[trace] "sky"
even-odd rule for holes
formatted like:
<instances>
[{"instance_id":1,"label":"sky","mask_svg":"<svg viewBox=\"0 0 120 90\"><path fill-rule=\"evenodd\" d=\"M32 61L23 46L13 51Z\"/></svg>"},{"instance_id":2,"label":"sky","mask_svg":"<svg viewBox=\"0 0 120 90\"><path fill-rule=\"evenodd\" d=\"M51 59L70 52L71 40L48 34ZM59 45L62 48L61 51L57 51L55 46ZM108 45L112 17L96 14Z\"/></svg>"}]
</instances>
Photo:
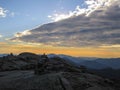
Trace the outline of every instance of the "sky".
<instances>
[{"instance_id":1,"label":"sky","mask_svg":"<svg viewBox=\"0 0 120 90\"><path fill-rule=\"evenodd\" d=\"M103 57L107 58L114 57L120 57L120 24L119 26L120 20L120 1L118 0L50 0L0 0L0 53L8 53L12 52L16 54L23 52L31 52L39 54L46 53L65 54L74 56L89 57Z\"/></svg>"}]
</instances>

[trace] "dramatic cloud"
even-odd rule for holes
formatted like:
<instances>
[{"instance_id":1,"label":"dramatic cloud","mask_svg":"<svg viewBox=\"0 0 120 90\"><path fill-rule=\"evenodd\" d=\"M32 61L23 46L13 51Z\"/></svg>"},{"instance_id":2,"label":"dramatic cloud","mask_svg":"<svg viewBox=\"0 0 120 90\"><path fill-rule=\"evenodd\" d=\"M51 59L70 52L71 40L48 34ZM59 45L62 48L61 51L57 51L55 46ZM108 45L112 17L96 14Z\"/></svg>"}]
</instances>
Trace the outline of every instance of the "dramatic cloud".
<instances>
[{"instance_id":1,"label":"dramatic cloud","mask_svg":"<svg viewBox=\"0 0 120 90\"><path fill-rule=\"evenodd\" d=\"M56 13L52 15L49 15L48 18L52 19L54 21L58 21L69 18L74 16L78 16L84 14L85 16L89 16L91 13L100 8L105 8L110 6L114 1L119 1L117 0L86 0L85 3L85 5L88 7L84 8L80 8L80 6L76 6L75 10L73 11L68 11L70 12L65 14L61 13L63 14L59 13Z\"/></svg>"},{"instance_id":2,"label":"dramatic cloud","mask_svg":"<svg viewBox=\"0 0 120 90\"><path fill-rule=\"evenodd\" d=\"M29 31L29 34L18 33L15 37L10 40L14 40L27 42L38 43L39 43L47 45L59 46L74 47L90 47L103 46L120 45L120 24L119 26L120 20L120 4L119 0L87 0L86 2L88 6L88 8L87 9L83 9L80 14L76 14L79 9L81 10L78 5L75 14L76 15L73 15L69 16L69 18L62 20L56 22L45 24L41 26ZM64 15L60 17L65 17ZM72 11L71 13L73 13Z\"/></svg>"},{"instance_id":3,"label":"dramatic cloud","mask_svg":"<svg viewBox=\"0 0 120 90\"><path fill-rule=\"evenodd\" d=\"M0 17L6 17L7 10L6 10L1 7L0 8Z\"/></svg>"},{"instance_id":4,"label":"dramatic cloud","mask_svg":"<svg viewBox=\"0 0 120 90\"><path fill-rule=\"evenodd\" d=\"M76 6L76 7L75 11L69 11L69 13L65 14L58 13L60 14L56 13L52 15L49 15L48 18L49 18L56 22L57 21L63 20L71 17L80 15L84 13L86 13L87 10L85 8L83 9L80 8L80 6Z\"/></svg>"}]
</instances>

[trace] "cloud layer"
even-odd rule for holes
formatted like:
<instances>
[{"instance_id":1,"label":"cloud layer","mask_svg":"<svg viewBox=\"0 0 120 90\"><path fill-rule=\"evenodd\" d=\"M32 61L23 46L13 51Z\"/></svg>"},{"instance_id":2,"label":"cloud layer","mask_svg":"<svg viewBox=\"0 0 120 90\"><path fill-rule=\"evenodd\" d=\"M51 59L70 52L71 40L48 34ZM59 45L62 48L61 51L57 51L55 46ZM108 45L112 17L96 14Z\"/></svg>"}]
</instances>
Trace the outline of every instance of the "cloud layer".
<instances>
[{"instance_id":1,"label":"cloud layer","mask_svg":"<svg viewBox=\"0 0 120 90\"><path fill-rule=\"evenodd\" d=\"M86 0L84 5L88 7L84 8L79 7L81 6L76 6L76 7L74 11L68 11L70 12L65 14L61 13L63 14L59 13L56 13L52 15L50 15L47 17L54 21L58 21L69 18L74 16L78 16L82 14L85 14L85 16L89 16L91 13L100 8L106 8L110 6L110 5L116 1L119 1L117 0Z\"/></svg>"},{"instance_id":2,"label":"cloud layer","mask_svg":"<svg viewBox=\"0 0 120 90\"><path fill-rule=\"evenodd\" d=\"M119 45L120 43L120 24L119 26L120 20L120 4L119 0L114 0L114 3L113 0L87 0L86 3L88 4L88 8L86 9L81 9L86 11L80 11L83 12L83 13L72 15L68 18L56 22L45 24L39 27L29 31L26 32L29 34L25 34L25 32L21 33L18 33L21 35L13 37L11 40L15 41L19 41L39 43L47 45L59 46L74 47L92 47L108 45ZM78 10L80 9L81 8L77 7L77 11ZM65 17L64 14L63 17ZM72 11L71 13L73 13Z\"/></svg>"}]
</instances>

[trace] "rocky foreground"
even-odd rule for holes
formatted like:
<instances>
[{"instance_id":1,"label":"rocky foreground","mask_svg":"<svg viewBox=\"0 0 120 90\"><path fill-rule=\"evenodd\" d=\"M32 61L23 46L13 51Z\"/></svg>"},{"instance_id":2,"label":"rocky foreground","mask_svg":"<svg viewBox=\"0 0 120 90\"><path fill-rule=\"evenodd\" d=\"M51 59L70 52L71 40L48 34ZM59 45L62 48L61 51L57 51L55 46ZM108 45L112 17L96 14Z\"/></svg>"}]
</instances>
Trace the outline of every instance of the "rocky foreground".
<instances>
[{"instance_id":1,"label":"rocky foreground","mask_svg":"<svg viewBox=\"0 0 120 90\"><path fill-rule=\"evenodd\" d=\"M32 71L12 71L8 72L4 72L0 73L0 90L118 90L112 87L112 82L107 79L104 79L98 76L93 75L84 73L78 73L62 72L52 73L40 75L34 75L34 72Z\"/></svg>"},{"instance_id":2,"label":"rocky foreground","mask_svg":"<svg viewBox=\"0 0 120 90\"><path fill-rule=\"evenodd\" d=\"M34 66L32 69L33 70L25 70L25 68L24 67L24 71L20 69L16 70L0 72L0 90L120 90L120 89L114 86L114 82L108 79L106 79L96 75L88 73L85 69L86 68L78 68L74 66L71 65L65 61L58 57L53 58L49 59L46 55L42 55L39 59L37 55L27 53L21 54L20 53L19 58L17 55L15 59L14 58L14 63L17 60L22 61L20 60L28 62L27 59L31 61L32 65L34 63ZM38 62L36 63L35 64L36 60ZM36 59L35 63L34 61Z\"/></svg>"}]
</instances>

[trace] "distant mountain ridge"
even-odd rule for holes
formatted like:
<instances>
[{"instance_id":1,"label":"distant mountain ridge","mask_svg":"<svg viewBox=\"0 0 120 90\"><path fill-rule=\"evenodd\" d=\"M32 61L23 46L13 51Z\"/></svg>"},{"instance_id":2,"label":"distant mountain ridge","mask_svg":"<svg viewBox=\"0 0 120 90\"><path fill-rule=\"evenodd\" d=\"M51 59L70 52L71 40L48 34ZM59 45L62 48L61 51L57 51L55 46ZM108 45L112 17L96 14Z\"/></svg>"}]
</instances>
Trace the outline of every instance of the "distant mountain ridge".
<instances>
[{"instance_id":1,"label":"distant mountain ridge","mask_svg":"<svg viewBox=\"0 0 120 90\"><path fill-rule=\"evenodd\" d=\"M53 54L49 54L48 57L56 57L56 56L64 59L69 62L75 64L73 65L79 66L83 65L87 67L87 68L94 69L102 69L109 68L116 69L120 69L120 58L98 58L94 57L96 58L92 57L76 57L60 54L57 55Z\"/></svg>"},{"instance_id":2,"label":"distant mountain ridge","mask_svg":"<svg viewBox=\"0 0 120 90\"><path fill-rule=\"evenodd\" d=\"M0 57L7 56L9 54L0 54Z\"/></svg>"},{"instance_id":3,"label":"distant mountain ridge","mask_svg":"<svg viewBox=\"0 0 120 90\"><path fill-rule=\"evenodd\" d=\"M77 66L77 67L84 66L90 69L94 69L99 70L108 68L115 69L115 70L120 69L120 58L96 58L92 57L94 58L88 57L76 57L60 54L48 54L48 56L47 54L48 58L52 58L57 57L61 58L61 60L64 60L72 65ZM0 56L0 68L1 68L0 70L8 70L23 69L30 69L34 67L36 62L36 60L40 59L40 55L37 55L32 53L28 53L24 52L26 53L22 53L18 55L12 56L14 55L0 54L1 58Z\"/></svg>"}]
</instances>

